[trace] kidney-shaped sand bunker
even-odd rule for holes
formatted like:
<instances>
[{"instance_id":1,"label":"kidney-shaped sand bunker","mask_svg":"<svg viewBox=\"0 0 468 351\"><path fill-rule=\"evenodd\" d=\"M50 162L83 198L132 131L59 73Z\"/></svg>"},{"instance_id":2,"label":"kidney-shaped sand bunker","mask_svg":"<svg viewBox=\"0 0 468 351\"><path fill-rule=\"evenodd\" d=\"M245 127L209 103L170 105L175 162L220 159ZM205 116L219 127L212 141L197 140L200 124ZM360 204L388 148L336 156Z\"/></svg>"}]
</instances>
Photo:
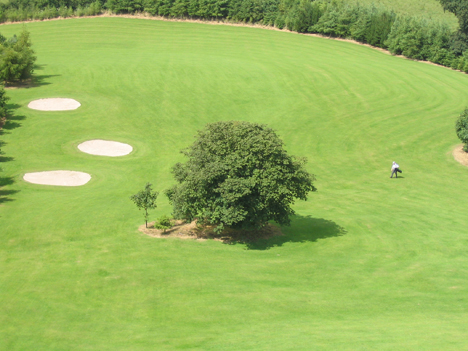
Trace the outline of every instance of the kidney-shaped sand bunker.
<instances>
[{"instance_id":1,"label":"kidney-shaped sand bunker","mask_svg":"<svg viewBox=\"0 0 468 351\"><path fill-rule=\"evenodd\" d=\"M128 155L133 149L131 145L114 141L98 140L90 140L82 143L78 145L78 149L83 152L94 155L115 157L120 156Z\"/></svg>"},{"instance_id":2,"label":"kidney-shaped sand bunker","mask_svg":"<svg viewBox=\"0 0 468 351\"><path fill-rule=\"evenodd\" d=\"M72 171L60 170L58 171L49 171L30 173L26 173L23 178L25 181L36 184L48 185L65 186L80 186L85 184L92 178L89 174L82 172Z\"/></svg>"},{"instance_id":3,"label":"kidney-shaped sand bunker","mask_svg":"<svg viewBox=\"0 0 468 351\"><path fill-rule=\"evenodd\" d=\"M31 101L28 105L29 108L42 111L59 111L74 110L81 106L79 102L73 99L65 98L47 98Z\"/></svg>"}]
</instances>

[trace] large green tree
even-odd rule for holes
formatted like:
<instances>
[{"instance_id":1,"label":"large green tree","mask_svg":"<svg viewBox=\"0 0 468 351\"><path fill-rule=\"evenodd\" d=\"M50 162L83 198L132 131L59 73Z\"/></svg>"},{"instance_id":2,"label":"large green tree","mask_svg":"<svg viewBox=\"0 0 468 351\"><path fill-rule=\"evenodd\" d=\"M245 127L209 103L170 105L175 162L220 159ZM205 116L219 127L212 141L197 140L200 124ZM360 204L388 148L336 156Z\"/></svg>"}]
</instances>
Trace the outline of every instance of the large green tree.
<instances>
[{"instance_id":1,"label":"large green tree","mask_svg":"<svg viewBox=\"0 0 468 351\"><path fill-rule=\"evenodd\" d=\"M281 140L273 130L264 125L246 122L229 121L209 124L202 130L198 131L195 142L182 152L188 159L186 163L178 163L172 168L177 184L166 192L169 199L173 206L174 217L192 220L196 218L206 223L215 224L219 231L226 226L237 229L259 229L272 220L282 225L288 225L294 212L291 206L296 198L306 200L309 192L317 189L312 185L316 177L305 170L306 159L288 155Z\"/></svg>"}]
</instances>

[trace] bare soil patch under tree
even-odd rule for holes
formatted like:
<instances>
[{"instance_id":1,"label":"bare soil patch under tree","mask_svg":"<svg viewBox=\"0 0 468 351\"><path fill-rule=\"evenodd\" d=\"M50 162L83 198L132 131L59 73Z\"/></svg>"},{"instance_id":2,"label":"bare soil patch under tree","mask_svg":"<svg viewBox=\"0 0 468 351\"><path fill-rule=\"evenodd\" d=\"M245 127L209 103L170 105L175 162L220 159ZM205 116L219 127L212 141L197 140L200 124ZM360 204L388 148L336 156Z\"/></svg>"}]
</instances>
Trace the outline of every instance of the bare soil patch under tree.
<instances>
[{"instance_id":1,"label":"bare soil patch under tree","mask_svg":"<svg viewBox=\"0 0 468 351\"><path fill-rule=\"evenodd\" d=\"M284 235L279 227L272 224L268 224L260 230L253 231L239 230L228 228L224 229L221 234L216 234L214 230L216 226L204 225L197 225L197 221L193 221L189 223L182 220L176 220L171 228L166 230L166 231L154 228L155 221L148 223L148 227L147 229L143 223L138 230L149 236L157 238L173 238L188 239L205 240L210 239L226 243L237 242L249 242L261 239L268 239L272 237Z\"/></svg>"},{"instance_id":2,"label":"bare soil patch under tree","mask_svg":"<svg viewBox=\"0 0 468 351\"><path fill-rule=\"evenodd\" d=\"M463 150L464 145L463 144L459 144L453 151L453 155L456 161L460 163L465 166L468 166L468 153Z\"/></svg>"}]
</instances>

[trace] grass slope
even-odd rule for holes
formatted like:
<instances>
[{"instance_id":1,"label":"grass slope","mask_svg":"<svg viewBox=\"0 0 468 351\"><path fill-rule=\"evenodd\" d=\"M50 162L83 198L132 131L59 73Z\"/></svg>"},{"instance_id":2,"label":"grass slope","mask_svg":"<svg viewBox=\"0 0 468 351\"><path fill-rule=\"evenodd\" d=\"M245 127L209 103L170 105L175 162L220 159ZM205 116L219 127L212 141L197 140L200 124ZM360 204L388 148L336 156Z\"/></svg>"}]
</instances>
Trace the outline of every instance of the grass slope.
<instances>
[{"instance_id":1,"label":"grass slope","mask_svg":"<svg viewBox=\"0 0 468 351\"><path fill-rule=\"evenodd\" d=\"M419 17L423 17L448 23L453 28L458 28L458 21L454 14L450 12L445 12L438 0L365 0L361 0L358 2L363 3L381 5L391 9L399 14L406 14ZM352 0L344 0L348 2Z\"/></svg>"},{"instance_id":2,"label":"grass slope","mask_svg":"<svg viewBox=\"0 0 468 351\"><path fill-rule=\"evenodd\" d=\"M40 86L8 91L15 116L4 131L0 207L0 350L387 350L459 350L467 348L466 327L468 321L466 208L468 169L455 162L449 152L458 143L454 131L454 119L468 103L468 76L454 71L396 57L350 43L259 29L114 18L100 18L28 23L38 57ZM211 241L156 240L136 232L143 218L128 198L149 181L160 191L172 184L170 167L182 158L178 151L191 143L194 133L208 122L234 119L266 123L277 130L292 154L309 157L309 170L317 175L318 192L294 206L299 215L285 231L285 236L251 245L227 245ZM59 169L89 172L94 178L84 187L68 188L33 185L21 180L25 172ZM94 137L133 144L135 151L125 158L103 158L80 153L75 146ZM72 97L83 103L79 110L53 113L29 110L26 106L33 98ZM162 194L153 217L171 212L167 200ZM404 178L389 179L392 160L400 162ZM2 26L4 36L20 32L22 25Z\"/></svg>"}]
</instances>

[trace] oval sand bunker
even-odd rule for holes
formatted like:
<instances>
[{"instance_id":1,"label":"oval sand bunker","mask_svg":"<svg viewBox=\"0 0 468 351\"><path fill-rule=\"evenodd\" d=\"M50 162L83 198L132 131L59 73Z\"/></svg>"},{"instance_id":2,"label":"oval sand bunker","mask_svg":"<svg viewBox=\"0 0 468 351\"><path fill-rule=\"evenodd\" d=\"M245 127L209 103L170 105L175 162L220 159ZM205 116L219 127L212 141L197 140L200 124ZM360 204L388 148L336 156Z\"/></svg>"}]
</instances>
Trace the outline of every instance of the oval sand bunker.
<instances>
[{"instance_id":1,"label":"oval sand bunker","mask_svg":"<svg viewBox=\"0 0 468 351\"><path fill-rule=\"evenodd\" d=\"M81 106L79 102L73 99L65 98L45 98L47 99L42 99L31 101L28 105L29 108L37 110L46 111L59 111L74 110Z\"/></svg>"},{"instance_id":2,"label":"oval sand bunker","mask_svg":"<svg viewBox=\"0 0 468 351\"><path fill-rule=\"evenodd\" d=\"M85 184L92 178L89 174L81 172L60 170L58 171L50 171L30 173L26 173L23 178L25 181L36 184L48 185L65 186L80 186Z\"/></svg>"},{"instance_id":3,"label":"oval sand bunker","mask_svg":"<svg viewBox=\"0 0 468 351\"><path fill-rule=\"evenodd\" d=\"M83 152L94 155L115 157L120 156L128 155L133 149L131 145L114 141L98 140L89 140L78 145L78 149Z\"/></svg>"}]
</instances>

